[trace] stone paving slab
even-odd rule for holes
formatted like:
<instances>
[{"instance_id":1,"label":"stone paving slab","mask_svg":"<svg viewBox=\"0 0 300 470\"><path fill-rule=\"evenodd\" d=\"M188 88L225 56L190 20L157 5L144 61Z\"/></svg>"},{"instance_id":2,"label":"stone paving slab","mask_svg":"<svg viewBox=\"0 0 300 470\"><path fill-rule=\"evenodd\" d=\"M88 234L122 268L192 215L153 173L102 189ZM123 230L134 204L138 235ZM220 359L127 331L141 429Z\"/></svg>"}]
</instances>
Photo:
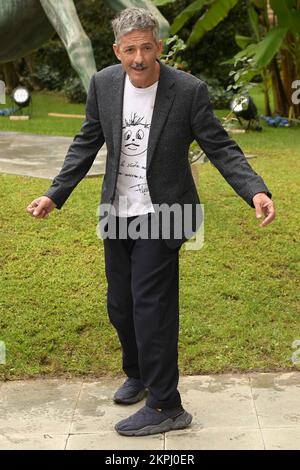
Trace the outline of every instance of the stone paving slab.
<instances>
[{"instance_id":1,"label":"stone paving slab","mask_svg":"<svg viewBox=\"0 0 300 470\"><path fill-rule=\"evenodd\" d=\"M266 449L271 450L300 450L300 426L296 426L298 427L266 429L262 429L262 433Z\"/></svg>"},{"instance_id":2,"label":"stone paving slab","mask_svg":"<svg viewBox=\"0 0 300 470\"><path fill-rule=\"evenodd\" d=\"M180 389L182 391L186 408L190 410L194 417L193 422L196 427L201 428L215 427L221 424L225 427L245 426L254 428L258 428L258 423L255 409L252 398L249 377L245 376L233 376L221 375L219 376L190 377L182 379Z\"/></svg>"},{"instance_id":3,"label":"stone paving slab","mask_svg":"<svg viewBox=\"0 0 300 470\"><path fill-rule=\"evenodd\" d=\"M112 401L113 392L123 382L123 378L118 379L100 378L96 380L78 379L50 379L6 382L0 384L0 449L89 449L122 450L147 449L151 450L254 449L300 449L300 402L299 398L300 378L300 371L289 373L191 376L182 377L179 385L184 405L194 416L192 424L188 429L146 437L126 437L118 435L114 430L115 423L136 411L143 403L127 406L116 405Z\"/></svg>"},{"instance_id":4,"label":"stone paving slab","mask_svg":"<svg viewBox=\"0 0 300 470\"><path fill-rule=\"evenodd\" d=\"M81 381L63 381L59 379L53 379L51 380L41 380L19 381L6 382L2 385L0 399L0 433L7 436L11 434L31 435L44 434L56 435L59 434L68 434L78 398L82 383Z\"/></svg>"},{"instance_id":5,"label":"stone paving slab","mask_svg":"<svg viewBox=\"0 0 300 470\"><path fill-rule=\"evenodd\" d=\"M129 412L131 414L137 411L141 406L140 402L129 407L120 405L116 406L112 400L115 390L124 382L116 379L109 380L105 379L95 383L84 383L78 400L76 410L73 416L70 433L98 433L107 430L113 430L115 423L127 417Z\"/></svg>"},{"instance_id":6,"label":"stone paving slab","mask_svg":"<svg viewBox=\"0 0 300 470\"><path fill-rule=\"evenodd\" d=\"M262 428L287 427L294 427L298 425L300 430L300 373L296 373L280 374L261 374L251 377L251 384L254 402L257 412L258 418Z\"/></svg>"},{"instance_id":7,"label":"stone paving slab","mask_svg":"<svg viewBox=\"0 0 300 470\"><path fill-rule=\"evenodd\" d=\"M57 175L61 168L68 149L74 138L32 134L13 132L0 132L0 173L4 173L52 179ZM91 168L86 176L97 176L105 173L106 151L106 146L103 146L99 152Z\"/></svg>"},{"instance_id":8,"label":"stone paving slab","mask_svg":"<svg viewBox=\"0 0 300 470\"><path fill-rule=\"evenodd\" d=\"M164 450L164 437L161 433L160 435L133 437L120 436L114 432L110 432L106 433L78 434L70 435L69 437L66 450L109 450Z\"/></svg>"},{"instance_id":9,"label":"stone paving slab","mask_svg":"<svg viewBox=\"0 0 300 470\"><path fill-rule=\"evenodd\" d=\"M166 439L165 450L264 450L264 444L261 433L259 429L252 429L241 427L217 427L204 429L194 432L189 432L187 437L186 433L170 432L166 434Z\"/></svg>"},{"instance_id":10,"label":"stone paving slab","mask_svg":"<svg viewBox=\"0 0 300 470\"><path fill-rule=\"evenodd\" d=\"M64 435L55 435L45 434L41 435L23 434L17 433L19 434L10 434L6 435L4 434L0 434L0 450L65 450L67 443L68 438L68 434Z\"/></svg>"}]
</instances>

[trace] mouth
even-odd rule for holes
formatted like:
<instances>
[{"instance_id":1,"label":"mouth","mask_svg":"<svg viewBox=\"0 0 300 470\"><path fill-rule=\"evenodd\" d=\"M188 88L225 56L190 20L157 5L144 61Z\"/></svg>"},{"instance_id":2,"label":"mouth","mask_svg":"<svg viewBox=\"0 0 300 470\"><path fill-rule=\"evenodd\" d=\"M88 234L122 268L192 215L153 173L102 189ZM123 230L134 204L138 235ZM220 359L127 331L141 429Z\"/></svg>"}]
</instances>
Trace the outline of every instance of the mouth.
<instances>
[{"instance_id":1,"label":"mouth","mask_svg":"<svg viewBox=\"0 0 300 470\"><path fill-rule=\"evenodd\" d=\"M136 150L139 146L140 145L132 144L127 144L124 146L130 150Z\"/></svg>"},{"instance_id":2,"label":"mouth","mask_svg":"<svg viewBox=\"0 0 300 470\"><path fill-rule=\"evenodd\" d=\"M145 71L146 69L146 67L145 67L141 69L137 69L132 67L132 70L138 73L141 73Z\"/></svg>"}]
</instances>

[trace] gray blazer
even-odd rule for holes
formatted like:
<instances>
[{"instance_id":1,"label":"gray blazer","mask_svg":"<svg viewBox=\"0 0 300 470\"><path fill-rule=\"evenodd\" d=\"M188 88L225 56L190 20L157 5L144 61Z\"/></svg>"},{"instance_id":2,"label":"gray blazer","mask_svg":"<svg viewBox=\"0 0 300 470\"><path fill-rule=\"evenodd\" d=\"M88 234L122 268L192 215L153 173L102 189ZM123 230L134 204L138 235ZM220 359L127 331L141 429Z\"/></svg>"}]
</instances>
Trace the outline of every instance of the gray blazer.
<instances>
[{"instance_id":1,"label":"gray blazer","mask_svg":"<svg viewBox=\"0 0 300 470\"><path fill-rule=\"evenodd\" d=\"M233 188L249 205L253 207L252 198L257 192L264 192L271 195L263 180L249 165L241 149L228 135L214 114L208 95L207 88L204 82L191 75L160 63L160 75L150 131L147 154L147 169L146 173L150 196L153 204L174 203L198 205L200 202L191 172L188 157L189 146L195 138L211 162ZM122 111L125 73L121 65L114 65L97 72L91 79L86 106L86 118L79 133L75 138L68 151L62 168L45 195L53 199L59 210L76 186L89 170L99 149L106 141L107 149L106 171L102 186L101 203L111 203L114 199L119 166L122 132Z\"/></svg>"}]
</instances>

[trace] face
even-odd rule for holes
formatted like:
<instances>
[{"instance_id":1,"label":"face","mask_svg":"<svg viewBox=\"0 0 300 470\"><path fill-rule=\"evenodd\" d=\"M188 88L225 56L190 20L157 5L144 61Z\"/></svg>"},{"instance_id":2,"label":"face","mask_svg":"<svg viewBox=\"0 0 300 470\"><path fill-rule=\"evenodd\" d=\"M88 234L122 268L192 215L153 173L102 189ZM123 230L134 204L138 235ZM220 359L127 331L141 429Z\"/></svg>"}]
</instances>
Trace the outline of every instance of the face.
<instances>
[{"instance_id":1,"label":"face","mask_svg":"<svg viewBox=\"0 0 300 470\"><path fill-rule=\"evenodd\" d=\"M121 62L124 69L128 75L131 82L135 87L142 88L149 87L159 79L159 65L156 59L159 58L163 48L163 44L161 40L157 42L151 30L135 30L121 37L119 43L112 46L117 57Z\"/></svg>"},{"instance_id":2,"label":"face","mask_svg":"<svg viewBox=\"0 0 300 470\"><path fill-rule=\"evenodd\" d=\"M122 151L125 155L133 157L142 155L147 149L147 145L146 144L148 141L149 128L142 125L137 125L133 126L127 126L124 131L124 150Z\"/></svg>"}]
</instances>

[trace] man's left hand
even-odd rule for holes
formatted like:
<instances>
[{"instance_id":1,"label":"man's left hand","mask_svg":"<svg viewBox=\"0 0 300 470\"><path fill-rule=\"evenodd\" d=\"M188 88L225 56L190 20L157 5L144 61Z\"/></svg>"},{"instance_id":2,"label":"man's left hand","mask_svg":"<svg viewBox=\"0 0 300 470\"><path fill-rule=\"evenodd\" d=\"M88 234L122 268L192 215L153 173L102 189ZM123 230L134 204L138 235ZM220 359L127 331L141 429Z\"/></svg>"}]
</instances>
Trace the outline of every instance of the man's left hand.
<instances>
[{"instance_id":1,"label":"man's left hand","mask_svg":"<svg viewBox=\"0 0 300 470\"><path fill-rule=\"evenodd\" d=\"M263 216L265 217L261 224L260 223L260 227L263 227L269 224L274 220L275 216L275 209L273 201L264 193L256 193L252 200L255 207L256 213L256 218L259 219Z\"/></svg>"}]
</instances>

